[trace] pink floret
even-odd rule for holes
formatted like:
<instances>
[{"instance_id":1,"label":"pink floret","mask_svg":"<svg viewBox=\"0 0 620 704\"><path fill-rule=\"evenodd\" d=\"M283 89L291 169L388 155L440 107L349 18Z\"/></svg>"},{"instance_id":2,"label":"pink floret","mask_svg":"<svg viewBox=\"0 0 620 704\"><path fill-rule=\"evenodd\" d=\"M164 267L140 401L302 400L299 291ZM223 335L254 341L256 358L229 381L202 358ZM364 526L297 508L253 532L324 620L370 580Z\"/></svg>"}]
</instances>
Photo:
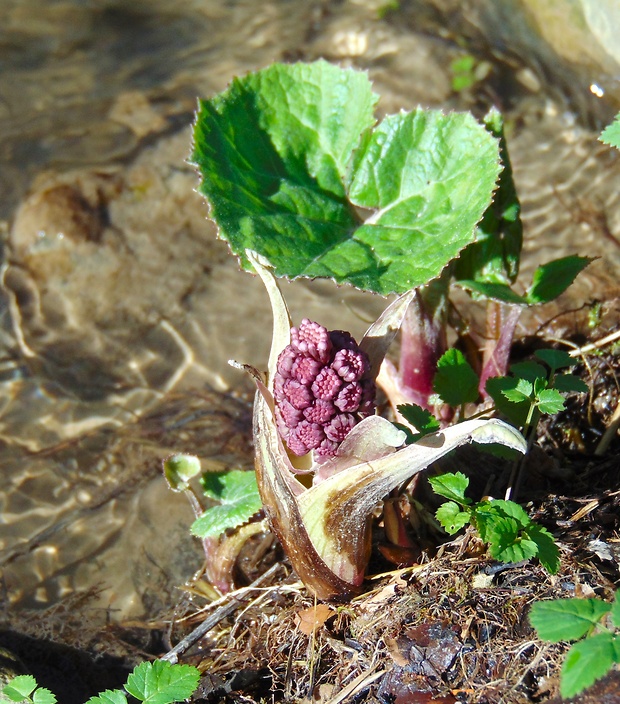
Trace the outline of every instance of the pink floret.
<instances>
[{"instance_id":1,"label":"pink floret","mask_svg":"<svg viewBox=\"0 0 620 704\"><path fill-rule=\"evenodd\" d=\"M332 457L335 455L339 446L339 443L325 438L325 440L320 444L318 448L315 448L315 452L318 456L323 458Z\"/></svg>"},{"instance_id":2,"label":"pink floret","mask_svg":"<svg viewBox=\"0 0 620 704\"><path fill-rule=\"evenodd\" d=\"M334 417L331 422L324 427L324 432L328 439L338 443L342 442L351 430L356 424L355 418L351 414L343 413Z\"/></svg>"},{"instance_id":3,"label":"pink floret","mask_svg":"<svg viewBox=\"0 0 620 704\"><path fill-rule=\"evenodd\" d=\"M341 349L336 354L333 362L331 366L345 382L359 381L368 370L369 364L366 356L361 352L348 349Z\"/></svg>"},{"instance_id":4,"label":"pink floret","mask_svg":"<svg viewBox=\"0 0 620 704\"><path fill-rule=\"evenodd\" d=\"M298 356L293 363L290 372L292 377L304 385L310 385L315 379L323 366L319 361L311 357L300 357Z\"/></svg>"},{"instance_id":5,"label":"pink floret","mask_svg":"<svg viewBox=\"0 0 620 704\"><path fill-rule=\"evenodd\" d=\"M292 452L301 455L305 454L309 451L318 448L325 438L325 432L321 425L317 423L312 423L306 420L302 420L295 428L290 431L288 445Z\"/></svg>"},{"instance_id":6,"label":"pink floret","mask_svg":"<svg viewBox=\"0 0 620 704\"><path fill-rule=\"evenodd\" d=\"M277 408L283 420L289 428L296 426L303 418L304 416L302 411L295 408L290 402L285 399L282 399L277 406Z\"/></svg>"},{"instance_id":7,"label":"pink floret","mask_svg":"<svg viewBox=\"0 0 620 704\"><path fill-rule=\"evenodd\" d=\"M324 368L317 376L311 387L311 390L315 397L324 400L331 400L336 397L342 385L342 381L336 372L330 368Z\"/></svg>"},{"instance_id":8,"label":"pink floret","mask_svg":"<svg viewBox=\"0 0 620 704\"><path fill-rule=\"evenodd\" d=\"M280 375L285 378L291 378L291 368L298 357L298 353L291 345L287 345L280 354L277 361L277 370Z\"/></svg>"},{"instance_id":9,"label":"pink floret","mask_svg":"<svg viewBox=\"0 0 620 704\"><path fill-rule=\"evenodd\" d=\"M337 410L332 402L321 399L316 399L312 405L303 411L303 416L309 421L319 423L325 423L331 419L336 414Z\"/></svg>"},{"instance_id":10,"label":"pink floret","mask_svg":"<svg viewBox=\"0 0 620 704\"><path fill-rule=\"evenodd\" d=\"M310 406L314 399L310 389L299 382L290 378L289 380L285 381L283 389L286 398L295 409L302 410Z\"/></svg>"},{"instance_id":11,"label":"pink floret","mask_svg":"<svg viewBox=\"0 0 620 704\"><path fill-rule=\"evenodd\" d=\"M354 412L358 410L362 396L362 388L360 384L356 382L348 384L341 389L334 403L334 404L341 412Z\"/></svg>"},{"instance_id":12,"label":"pink floret","mask_svg":"<svg viewBox=\"0 0 620 704\"><path fill-rule=\"evenodd\" d=\"M291 329L291 345L300 352L307 354L321 363L325 364L329 361L332 350L332 345L329 334L326 328L317 323L304 318L299 327Z\"/></svg>"}]
</instances>

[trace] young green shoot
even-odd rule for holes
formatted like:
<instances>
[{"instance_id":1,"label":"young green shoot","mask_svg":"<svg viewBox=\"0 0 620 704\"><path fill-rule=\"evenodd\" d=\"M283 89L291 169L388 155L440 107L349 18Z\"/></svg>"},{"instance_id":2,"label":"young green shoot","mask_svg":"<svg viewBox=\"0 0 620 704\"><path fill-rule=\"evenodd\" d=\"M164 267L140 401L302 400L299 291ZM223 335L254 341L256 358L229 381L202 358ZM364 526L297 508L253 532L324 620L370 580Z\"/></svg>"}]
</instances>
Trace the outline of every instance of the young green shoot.
<instances>
[{"instance_id":1,"label":"young green shoot","mask_svg":"<svg viewBox=\"0 0 620 704\"><path fill-rule=\"evenodd\" d=\"M493 558L506 563L517 562L535 557L550 574L555 574L559 568L559 552L551 534L543 527L532 521L522 507L511 501L493 499L474 502L464 495L470 481L463 473L445 473L428 479L435 493L448 499L436 512L436 518L449 535L453 535L469 524L473 525L483 542L487 544L489 553Z\"/></svg>"}]
</instances>

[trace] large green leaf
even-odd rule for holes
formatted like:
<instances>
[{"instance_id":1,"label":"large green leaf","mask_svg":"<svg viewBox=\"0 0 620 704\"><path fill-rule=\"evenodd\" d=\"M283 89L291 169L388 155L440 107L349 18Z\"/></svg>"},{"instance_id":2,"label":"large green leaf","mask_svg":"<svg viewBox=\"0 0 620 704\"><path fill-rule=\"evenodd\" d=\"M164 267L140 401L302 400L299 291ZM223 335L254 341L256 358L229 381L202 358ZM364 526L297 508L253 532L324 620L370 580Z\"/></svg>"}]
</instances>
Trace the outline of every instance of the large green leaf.
<instances>
[{"instance_id":1,"label":"large green leaf","mask_svg":"<svg viewBox=\"0 0 620 704\"><path fill-rule=\"evenodd\" d=\"M497 141L469 114L421 110L389 116L374 128L373 108L376 101L366 74L320 62L310 64L276 65L234 81L224 93L201 103L194 132L193 160L202 174L201 190L211 204L211 215L244 268L251 268L244 251L249 248L268 258L277 276L331 278L383 294L406 291L431 280L476 237L476 226L489 204L500 168Z\"/></svg>"}]
</instances>

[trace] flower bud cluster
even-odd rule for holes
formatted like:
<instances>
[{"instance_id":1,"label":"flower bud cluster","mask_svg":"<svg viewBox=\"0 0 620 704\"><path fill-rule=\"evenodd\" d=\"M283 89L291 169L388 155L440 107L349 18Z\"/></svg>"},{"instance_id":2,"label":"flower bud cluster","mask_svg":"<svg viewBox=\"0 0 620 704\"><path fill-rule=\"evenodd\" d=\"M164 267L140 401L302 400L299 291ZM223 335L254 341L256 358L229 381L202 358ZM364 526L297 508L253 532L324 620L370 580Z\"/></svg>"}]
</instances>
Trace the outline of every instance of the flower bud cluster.
<instances>
[{"instance_id":1,"label":"flower bud cluster","mask_svg":"<svg viewBox=\"0 0 620 704\"><path fill-rule=\"evenodd\" d=\"M339 445L356 423L374 412L375 384L369 376L370 366L368 356L361 350L352 336L344 331L329 331L318 323L303 318L299 328L291 328L291 342L279 355L274 383L274 395L278 428L290 451L296 455L303 455L312 450L320 457L334 456Z\"/></svg>"}]
</instances>

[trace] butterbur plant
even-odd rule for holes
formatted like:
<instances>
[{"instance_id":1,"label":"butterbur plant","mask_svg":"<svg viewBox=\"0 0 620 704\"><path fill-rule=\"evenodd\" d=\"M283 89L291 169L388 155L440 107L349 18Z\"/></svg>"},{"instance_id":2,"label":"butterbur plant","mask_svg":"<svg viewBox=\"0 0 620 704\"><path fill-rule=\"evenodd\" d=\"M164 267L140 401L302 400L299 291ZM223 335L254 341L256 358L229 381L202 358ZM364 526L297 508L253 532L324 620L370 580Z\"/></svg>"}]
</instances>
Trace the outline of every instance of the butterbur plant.
<instances>
[{"instance_id":1,"label":"butterbur plant","mask_svg":"<svg viewBox=\"0 0 620 704\"><path fill-rule=\"evenodd\" d=\"M378 503L393 490L449 452L465 443L500 443L523 452L526 444L518 431L498 420L473 420L424 437L417 444L405 445L406 434L378 415L368 415L372 399L360 400L364 412L352 411L353 423L326 447L316 438L302 447L292 429L279 418L276 385L283 390L295 363L308 359L298 348L322 358L321 368L315 367L318 378L323 370L335 371L338 379L329 374L338 390L356 382L369 389L406 310L411 293L398 298L369 329L358 346L345 334L329 335L325 329L308 322L293 329L287 307L274 277L256 254L248 251L246 255L265 284L273 309L274 327L268 371L266 375L247 365L234 364L247 370L258 386L254 411L254 435L258 486L265 512L300 578L320 600L345 600L360 590L370 555L370 537L372 514ZM313 473L312 485L309 489L295 476L301 473ZM321 399L300 394L307 408ZM346 348L356 354L337 356ZM350 361L341 365L335 362L336 358ZM299 457L295 451L309 450ZM289 375L284 379L279 366ZM334 400L339 392L332 390Z\"/></svg>"},{"instance_id":2,"label":"butterbur plant","mask_svg":"<svg viewBox=\"0 0 620 704\"><path fill-rule=\"evenodd\" d=\"M370 555L370 518L378 502L450 450L468 442L499 442L524 452L521 434L497 420L473 420L432 432L408 445L412 435L373 413L374 385L381 385L393 406L408 402L429 409L433 375L446 344L449 285L455 281L474 296L489 298L488 342L483 351L483 377L476 393L485 394L485 378L506 372L511 339L519 316L517 306L538 303L558 295L590 260L574 256L538 269L525 295L513 291L521 248L519 209L499 113L493 109L481 125L471 114L418 109L376 119L373 113L377 100L366 74L320 61L310 64L277 64L234 80L226 91L199 104L191 159L202 175L200 189L209 202L210 214L244 270L257 271L268 290L275 318L267 375L245 365L258 386L253 423L258 487L266 514L300 577L320 599L345 598L359 590ZM294 325L273 277L322 277L378 294L399 296L357 344L346 332L329 330L305 319ZM402 327L400 368L383 361L390 344ZM301 472L313 475L311 483L297 478Z\"/></svg>"}]
</instances>

